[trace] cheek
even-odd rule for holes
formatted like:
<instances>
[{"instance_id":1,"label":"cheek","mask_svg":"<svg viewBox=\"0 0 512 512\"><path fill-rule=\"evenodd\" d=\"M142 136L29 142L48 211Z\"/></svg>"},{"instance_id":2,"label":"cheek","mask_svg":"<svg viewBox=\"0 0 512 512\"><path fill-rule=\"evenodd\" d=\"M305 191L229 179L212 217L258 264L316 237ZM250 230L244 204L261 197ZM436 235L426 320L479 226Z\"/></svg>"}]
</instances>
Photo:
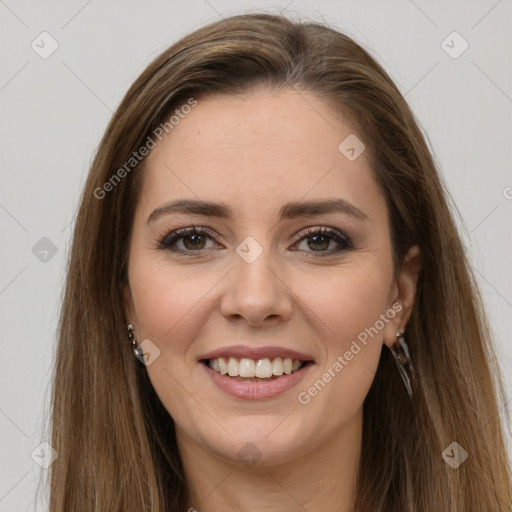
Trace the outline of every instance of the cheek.
<instances>
[{"instance_id":1,"label":"cheek","mask_svg":"<svg viewBox=\"0 0 512 512\"><path fill-rule=\"evenodd\" d=\"M308 308L314 313L315 323L321 330L321 342L325 355L320 368L301 388L302 395L299 400L304 406L307 402L311 411L317 410L319 415L325 408L334 411L333 420L344 421L360 407L372 383L378 364L382 348L383 326L392 321L391 313L386 318L386 311L390 282L390 275L385 268L375 264L348 267L332 272L328 279L317 281L318 286L302 289L302 295L307 301Z\"/></svg>"},{"instance_id":2,"label":"cheek","mask_svg":"<svg viewBox=\"0 0 512 512\"><path fill-rule=\"evenodd\" d=\"M375 265L352 264L343 268L335 269L319 274L315 277L307 276L297 280L294 291L305 303L313 318L317 317L316 322L323 324L322 334L331 340L328 345L329 350L342 350L366 328L371 328L385 311L388 301L390 286L390 275L385 268ZM379 340L383 339L379 322Z\"/></svg>"},{"instance_id":3,"label":"cheek","mask_svg":"<svg viewBox=\"0 0 512 512\"><path fill-rule=\"evenodd\" d=\"M159 349L158 356L146 369L150 380L157 395L178 425L191 425L204 423L204 409L199 407L194 393L189 391L195 389L190 383L197 366L193 341L199 338L211 314L212 303L207 291L213 289L221 276L214 272L191 271L192 267L180 269L147 259L142 262L142 258L138 261L134 260L133 271L130 275L130 281L135 307L140 339L149 339Z\"/></svg>"},{"instance_id":4,"label":"cheek","mask_svg":"<svg viewBox=\"0 0 512 512\"><path fill-rule=\"evenodd\" d=\"M165 265L160 262L142 261L142 257L139 261L134 261L133 270L130 276L130 280L140 336L151 340L158 345L163 354L168 351L177 352L185 352L189 344L196 336L207 320L210 313L208 293L215 285L219 278L215 272L190 271L191 267L180 269Z\"/></svg>"}]
</instances>

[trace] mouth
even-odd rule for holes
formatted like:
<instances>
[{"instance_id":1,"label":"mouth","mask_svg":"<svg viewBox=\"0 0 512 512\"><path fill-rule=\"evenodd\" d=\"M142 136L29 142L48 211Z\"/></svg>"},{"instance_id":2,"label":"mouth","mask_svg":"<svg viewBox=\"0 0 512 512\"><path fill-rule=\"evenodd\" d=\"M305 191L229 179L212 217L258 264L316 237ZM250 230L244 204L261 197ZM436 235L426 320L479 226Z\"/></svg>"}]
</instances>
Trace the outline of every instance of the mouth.
<instances>
[{"instance_id":1,"label":"mouth","mask_svg":"<svg viewBox=\"0 0 512 512\"><path fill-rule=\"evenodd\" d=\"M248 400L263 400L273 398L283 394L297 385L302 380L316 363L310 355L284 347L272 346L262 346L258 347L241 345L233 345L217 349L200 356L198 360L210 380L221 392L234 398Z\"/></svg>"},{"instance_id":2,"label":"mouth","mask_svg":"<svg viewBox=\"0 0 512 512\"><path fill-rule=\"evenodd\" d=\"M216 357L218 358L204 359L200 361L215 372L240 382L267 382L277 380L285 376L299 373L308 366L314 364L314 360L309 360L293 359L289 357L267 357L258 359L231 357Z\"/></svg>"},{"instance_id":3,"label":"mouth","mask_svg":"<svg viewBox=\"0 0 512 512\"><path fill-rule=\"evenodd\" d=\"M270 347L254 349L239 346L221 349L202 356L199 361L210 381L223 393L237 399L250 400L264 400L273 398L283 394L299 384L316 363L309 355L277 347Z\"/></svg>"}]
</instances>

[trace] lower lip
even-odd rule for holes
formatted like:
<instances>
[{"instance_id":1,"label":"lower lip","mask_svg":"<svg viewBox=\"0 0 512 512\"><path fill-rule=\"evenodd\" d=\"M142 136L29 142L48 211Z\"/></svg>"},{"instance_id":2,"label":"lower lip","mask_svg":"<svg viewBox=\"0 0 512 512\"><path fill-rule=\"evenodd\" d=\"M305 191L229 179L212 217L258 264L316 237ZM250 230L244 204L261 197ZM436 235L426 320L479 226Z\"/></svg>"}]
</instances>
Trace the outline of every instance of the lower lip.
<instances>
[{"instance_id":1,"label":"lower lip","mask_svg":"<svg viewBox=\"0 0 512 512\"><path fill-rule=\"evenodd\" d=\"M275 397L287 391L300 382L313 365L309 363L298 371L291 374L284 374L277 379L271 381L253 382L243 382L222 374L215 371L205 364L201 363L210 379L216 384L218 388L227 394L237 398L252 400L261 400Z\"/></svg>"}]
</instances>

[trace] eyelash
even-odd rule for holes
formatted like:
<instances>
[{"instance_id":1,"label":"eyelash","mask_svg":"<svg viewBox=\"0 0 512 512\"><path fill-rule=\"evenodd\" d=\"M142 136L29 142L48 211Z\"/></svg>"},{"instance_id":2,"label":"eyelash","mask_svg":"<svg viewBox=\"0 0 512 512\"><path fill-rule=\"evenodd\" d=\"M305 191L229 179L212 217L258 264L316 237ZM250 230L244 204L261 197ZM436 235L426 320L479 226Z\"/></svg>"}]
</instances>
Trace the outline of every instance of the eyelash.
<instances>
[{"instance_id":1,"label":"eyelash","mask_svg":"<svg viewBox=\"0 0 512 512\"><path fill-rule=\"evenodd\" d=\"M201 255L203 249L195 251L177 249L172 247L176 242L191 235L196 234L209 237L215 241L215 235L208 228L191 226L193 227L182 228L169 233L162 238L158 244L158 249L172 252L176 254L181 254L188 257L196 257ZM344 251L353 249L353 245L349 238L343 235L333 228L322 227L318 228L306 228L297 239L295 243L302 241L305 238L317 235L330 238L341 245L343 247L329 251L307 251L312 253L314 258L324 258Z\"/></svg>"}]
</instances>

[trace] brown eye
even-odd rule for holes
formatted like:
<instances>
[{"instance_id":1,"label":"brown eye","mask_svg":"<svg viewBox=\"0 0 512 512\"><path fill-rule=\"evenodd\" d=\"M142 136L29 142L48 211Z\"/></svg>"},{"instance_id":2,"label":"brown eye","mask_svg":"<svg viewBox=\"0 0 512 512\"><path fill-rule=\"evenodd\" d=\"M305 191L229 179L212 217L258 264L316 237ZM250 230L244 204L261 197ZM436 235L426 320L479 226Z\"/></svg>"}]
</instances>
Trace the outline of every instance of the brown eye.
<instances>
[{"instance_id":1,"label":"brown eye","mask_svg":"<svg viewBox=\"0 0 512 512\"><path fill-rule=\"evenodd\" d=\"M208 228L200 227L188 227L182 229L176 230L166 235L158 244L159 249L166 250L176 254L181 254L189 256L200 256L204 251L215 247L215 236ZM326 257L354 248L349 238L334 229L322 227L323 228L310 228L302 233L297 243L306 241L307 247L304 251L314 257ZM209 240L213 242L213 247L206 247ZM332 244L337 244L338 248L330 248Z\"/></svg>"},{"instance_id":2,"label":"brown eye","mask_svg":"<svg viewBox=\"0 0 512 512\"><path fill-rule=\"evenodd\" d=\"M206 244L208 239L215 241L213 235L205 228L188 227L174 231L166 235L158 244L158 248L180 254L193 255L199 255L201 251L207 249Z\"/></svg>"},{"instance_id":3,"label":"brown eye","mask_svg":"<svg viewBox=\"0 0 512 512\"><path fill-rule=\"evenodd\" d=\"M327 249L331 241L331 239L330 238L323 235L316 235L308 237L307 236L308 245L310 248L319 249Z\"/></svg>"},{"instance_id":4,"label":"brown eye","mask_svg":"<svg viewBox=\"0 0 512 512\"><path fill-rule=\"evenodd\" d=\"M183 243L186 248L191 250L198 249L203 249L204 247L205 239L204 235L198 234L193 234L186 236L182 237Z\"/></svg>"},{"instance_id":5,"label":"brown eye","mask_svg":"<svg viewBox=\"0 0 512 512\"><path fill-rule=\"evenodd\" d=\"M312 257L325 257L345 251L354 248L349 238L335 230L331 228L326 228L310 228L301 234L302 236L299 240L299 242L305 241L309 250L305 252L313 253ZM328 250L332 242L335 242L339 247L329 250Z\"/></svg>"}]
</instances>

